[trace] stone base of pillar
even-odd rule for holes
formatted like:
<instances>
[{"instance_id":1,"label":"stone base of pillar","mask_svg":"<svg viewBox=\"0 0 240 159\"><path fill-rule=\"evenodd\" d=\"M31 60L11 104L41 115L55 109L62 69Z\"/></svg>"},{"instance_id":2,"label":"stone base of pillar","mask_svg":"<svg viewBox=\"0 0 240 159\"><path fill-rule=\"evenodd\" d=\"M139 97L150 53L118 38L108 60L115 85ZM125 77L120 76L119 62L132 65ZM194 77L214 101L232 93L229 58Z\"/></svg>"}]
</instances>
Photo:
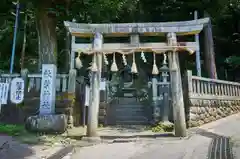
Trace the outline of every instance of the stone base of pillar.
<instances>
[{"instance_id":1,"label":"stone base of pillar","mask_svg":"<svg viewBox=\"0 0 240 159\"><path fill-rule=\"evenodd\" d=\"M97 137L83 137L82 140L83 141L94 143L100 143L102 141L100 137L99 136Z\"/></svg>"},{"instance_id":2,"label":"stone base of pillar","mask_svg":"<svg viewBox=\"0 0 240 159\"><path fill-rule=\"evenodd\" d=\"M28 131L36 132L53 133L63 133L66 131L67 127L67 119L66 115L62 114L54 114L50 115L37 115L28 117L25 123L25 126Z\"/></svg>"},{"instance_id":3,"label":"stone base of pillar","mask_svg":"<svg viewBox=\"0 0 240 159\"><path fill-rule=\"evenodd\" d=\"M69 115L71 116L68 116L68 118L67 125L68 123L67 128L73 128L74 126L73 121L74 123L73 118L73 116Z\"/></svg>"},{"instance_id":4,"label":"stone base of pillar","mask_svg":"<svg viewBox=\"0 0 240 159\"><path fill-rule=\"evenodd\" d=\"M155 124L159 122L160 122L161 112L159 107L155 104L153 104L153 123L155 123Z\"/></svg>"}]
</instances>

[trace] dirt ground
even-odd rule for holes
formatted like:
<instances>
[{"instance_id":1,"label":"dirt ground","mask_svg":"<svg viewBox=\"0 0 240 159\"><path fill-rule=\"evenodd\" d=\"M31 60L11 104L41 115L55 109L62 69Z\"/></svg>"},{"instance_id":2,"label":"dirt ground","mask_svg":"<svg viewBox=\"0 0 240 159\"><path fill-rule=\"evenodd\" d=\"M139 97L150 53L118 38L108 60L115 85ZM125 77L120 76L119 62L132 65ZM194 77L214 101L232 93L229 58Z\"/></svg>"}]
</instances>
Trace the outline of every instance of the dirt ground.
<instances>
[{"instance_id":1,"label":"dirt ground","mask_svg":"<svg viewBox=\"0 0 240 159\"><path fill-rule=\"evenodd\" d=\"M63 134L59 135L44 135L27 133L27 132L20 134L19 135L14 137L2 134L0 134L0 159L42 159L47 158L49 157L63 148L76 142L78 141L83 134L84 133L82 128L75 128Z\"/></svg>"}]
</instances>

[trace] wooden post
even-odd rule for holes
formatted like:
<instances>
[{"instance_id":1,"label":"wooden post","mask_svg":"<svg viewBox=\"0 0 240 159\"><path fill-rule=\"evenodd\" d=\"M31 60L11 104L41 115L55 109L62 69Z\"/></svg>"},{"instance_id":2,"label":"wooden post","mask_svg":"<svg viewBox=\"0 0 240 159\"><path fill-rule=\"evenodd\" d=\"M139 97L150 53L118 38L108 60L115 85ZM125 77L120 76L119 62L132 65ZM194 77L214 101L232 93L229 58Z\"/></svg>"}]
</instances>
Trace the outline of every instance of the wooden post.
<instances>
[{"instance_id":1,"label":"wooden post","mask_svg":"<svg viewBox=\"0 0 240 159\"><path fill-rule=\"evenodd\" d=\"M139 34L137 33L133 33L130 37L130 41L131 45L138 46L140 42Z\"/></svg>"},{"instance_id":2,"label":"wooden post","mask_svg":"<svg viewBox=\"0 0 240 159\"><path fill-rule=\"evenodd\" d=\"M21 72L21 77L24 81L24 95L23 102L24 104L24 98L25 100L28 92L28 73L29 73L28 69L22 69ZM18 114L18 118L22 121L24 121L24 115L22 109L19 107L17 107Z\"/></svg>"},{"instance_id":3,"label":"wooden post","mask_svg":"<svg viewBox=\"0 0 240 159\"><path fill-rule=\"evenodd\" d=\"M195 41L197 45L196 54L196 64L197 76L201 76L201 60L200 53L199 38L199 34L196 34L195 37ZM194 13L194 19L197 20L198 18L198 13L196 10Z\"/></svg>"},{"instance_id":4,"label":"wooden post","mask_svg":"<svg viewBox=\"0 0 240 159\"><path fill-rule=\"evenodd\" d=\"M71 36L70 32L66 30L66 34L65 47L66 51L65 49L65 57L66 59L65 60L69 62L65 62L64 71L68 72L66 71L68 71L70 67L69 67L71 62L70 61L71 57L70 59L71 55L71 41L70 43Z\"/></svg>"},{"instance_id":5,"label":"wooden post","mask_svg":"<svg viewBox=\"0 0 240 159\"><path fill-rule=\"evenodd\" d=\"M71 48L70 55L70 60L69 58L70 62L69 60L70 65L70 69L74 69L75 63L75 52L73 51L73 47L75 44L75 36L71 36L71 46L70 50ZM73 18L72 22L76 22L75 18L74 20Z\"/></svg>"},{"instance_id":6,"label":"wooden post","mask_svg":"<svg viewBox=\"0 0 240 159\"><path fill-rule=\"evenodd\" d=\"M74 69L75 67L75 53L72 49L75 42L75 36L71 36L71 50L70 54L71 52L70 59L70 69Z\"/></svg>"},{"instance_id":7,"label":"wooden post","mask_svg":"<svg viewBox=\"0 0 240 159\"><path fill-rule=\"evenodd\" d=\"M187 136L186 127L185 115L184 104L182 87L182 83L180 69L179 59L178 54L177 52L173 50L172 52L169 52L169 63L171 82L172 102L173 110L174 114L174 118L175 134L178 137L183 137ZM168 33L167 35L168 41L168 45L171 46L175 46L177 45L176 34L174 33Z\"/></svg>"},{"instance_id":8,"label":"wooden post","mask_svg":"<svg viewBox=\"0 0 240 159\"><path fill-rule=\"evenodd\" d=\"M139 34L137 33L132 33L130 37L130 45L133 46L138 47L140 43L140 41ZM129 60L130 62L132 60L128 55L127 57L126 55L127 61ZM131 59L130 61L129 59Z\"/></svg>"},{"instance_id":9,"label":"wooden post","mask_svg":"<svg viewBox=\"0 0 240 159\"><path fill-rule=\"evenodd\" d=\"M211 21L209 21L209 22L204 28L204 43L205 59L206 69L208 72L208 76L213 79L217 79L217 74L215 60L214 46L213 39L212 30ZM207 15L208 17L207 13L204 13L206 17Z\"/></svg>"},{"instance_id":10,"label":"wooden post","mask_svg":"<svg viewBox=\"0 0 240 159\"><path fill-rule=\"evenodd\" d=\"M192 83L192 71L191 70L187 70L186 75L185 75L187 79L187 82L188 86L187 84L188 91L188 95L189 93L190 97L193 92Z\"/></svg>"},{"instance_id":11,"label":"wooden post","mask_svg":"<svg viewBox=\"0 0 240 159\"><path fill-rule=\"evenodd\" d=\"M69 72L68 87L68 98L71 100L75 100L75 96L76 82L76 76L77 72L76 69L71 69ZM70 111L68 115L68 125L70 128L73 127L73 109L74 105L71 105ZM74 103L73 101L72 103Z\"/></svg>"},{"instance_id":12,"label":"wooden post","mask_svg":"<svg viewBox=\"0 0 240 159\"><path fill-rule=\"evenodd\" d=\"M91 83L92 93L91 97L92 97L91 103L89 107L88 119L87 132L87 136L90 137L98 137L97 131L98 125L99 103L100 105L100 85L101 79L102 61L102 53L98 53L97 56L97 61L98 72L93 72L92 75L92 79ZM94 50L101 49L102 47L103 41L103 37L101 33L97 32L96 32L94 37L94 41L93 44Z\"/></svg>"},{"instance_id":13,"label":"wooden post","mask_svg":"<svg viewBox=\"0 0 240 159\"><path fill-rule=\"evenodd\" d=\"M152 99L153 113L154 111L153 117L154 123L157 123L159 121L160 115L160 109L157 104L157 96L158 88L157 81L158 83L157 76L155 75L153 75L152 80Z\"/></svg>"},{"instance_id":14,"label":"wooden post","mask_svg":"<svg viewBox=\"0 0 240 159\"><path fill-rule=\"evenodd\" d=\"M184 84L184 97L185 111L187 116L186 118L188 122L190 119L190 101L189 96L190 98L193 92L192 81L192 72L191 70L187 70L185 73Z\"/></svg>"},{"instance_id":15,"label":"wooden post","mask_svg":"<svg viewBox=\"0 0 240 159\"><path fill-rule=\"evenodd\" d=\"M28 84L27 86L28 80L28 69L22 69L21 72L21 76L24 81L24 87L25 85L24 90L24 97L27 97L25 96L28 91Z\"/></svg>"}]
</instances>

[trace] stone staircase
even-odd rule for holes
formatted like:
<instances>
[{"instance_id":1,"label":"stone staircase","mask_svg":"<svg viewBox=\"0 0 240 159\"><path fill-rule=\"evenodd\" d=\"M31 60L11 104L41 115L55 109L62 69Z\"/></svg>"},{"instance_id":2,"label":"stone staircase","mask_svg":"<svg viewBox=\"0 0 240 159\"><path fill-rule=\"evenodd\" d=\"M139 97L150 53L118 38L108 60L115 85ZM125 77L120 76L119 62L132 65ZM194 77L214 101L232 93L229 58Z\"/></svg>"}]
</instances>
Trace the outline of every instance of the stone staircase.
<instances>
[{"instance_id":1,"label":"stone staircase","mask_svg":"<svg viewBox=\"0 0 240 159\"><path fill-rule=\"evenodd\" d=\"M141 105L141 103L136 100L138 99L131 94L133 93L126 92L122 93L124 94L123 97L120 97L110 105L108 123L110 125L145 125L149 124L149 119L146 110L147 110L146 107L147 106Z\"/></svg>"}]
</instances>

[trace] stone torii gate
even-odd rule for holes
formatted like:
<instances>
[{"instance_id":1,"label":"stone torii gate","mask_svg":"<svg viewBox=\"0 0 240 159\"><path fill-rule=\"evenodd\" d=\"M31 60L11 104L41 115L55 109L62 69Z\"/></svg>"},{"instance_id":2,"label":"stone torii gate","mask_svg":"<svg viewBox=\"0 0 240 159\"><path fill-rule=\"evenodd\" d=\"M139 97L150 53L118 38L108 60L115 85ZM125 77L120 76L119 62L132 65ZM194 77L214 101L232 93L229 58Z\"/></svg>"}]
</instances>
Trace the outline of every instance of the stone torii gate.
<instances>
[{"instance_id":1,"label":"stone torii gate","mask_svg":"<svg viewBox=\"0 0 240 159\"><path fill-rule=\"evenodd\" d=\"M209 18L195 20L178 22L156 23L133 23L111 24L84 24L64 21L64 24L69 32L70 32L72 37L71 54L71 60L70 65L71 69L74 69L75 53L78 52L78 58L82 53L84 54L93 55L92 70L93 74L92 79L92 97L94 97L91 102L89 108L88 122L87 135L90 137L97 137L99 101L99 87L101 79L102 63L107 54L114 54L113 63L111 67L111 71L117 71L117 68L115 60L115 53L119 53L123 55L133 54L132 73L136 73L137 72L135 60L134 56L135 52L140 52L144 51L151 52L155 54L164 54L167 52L169 64L171 81L172 103L174 113L175 135L178 136L186 136L186 127L184 105L183 98L182 85L179 62L178 53L179 51L184 50L192 53L199 49L199 42L177 42L177 35L194 35L201 32L205 25L209 23ZM167 43L140 43L140 36L167 36ZM126 37L130 36L130 43L103 43L103 37L120 37L124 36ZM94 39L93 44L88 43L84 44L75 44L75 37L93 37ZM158 72L155 61L153 67L153 74L158 74Z\"/></svg>"}]
</instances>

